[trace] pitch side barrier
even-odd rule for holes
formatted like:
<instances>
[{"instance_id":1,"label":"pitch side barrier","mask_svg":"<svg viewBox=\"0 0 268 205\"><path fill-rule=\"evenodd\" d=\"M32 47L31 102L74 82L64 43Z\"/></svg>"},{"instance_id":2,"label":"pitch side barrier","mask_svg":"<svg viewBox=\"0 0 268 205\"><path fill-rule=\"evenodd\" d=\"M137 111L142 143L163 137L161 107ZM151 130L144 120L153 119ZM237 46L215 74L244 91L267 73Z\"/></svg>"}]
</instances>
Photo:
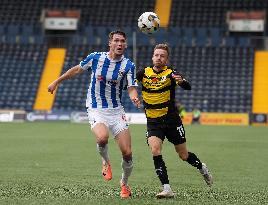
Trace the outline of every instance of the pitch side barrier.
<instances>
[{"instance_id":1,"label":"pitch side barrier","mask_svg":"<svg viewBox=\"0 0 268 205\"><path fill-rule=\"evenodd\" d=\"M203 112L205 113L201 113L199 124L204 125L249 125L249 115L246 113L207 113ZM61 112L43 113L38 113L34 112L32 113L28 113L27 116L27 120L32 121L48 121L65 120L70 121L74 123L88 123L88 117L86 112L77 112L65 113ZM133 124L146 124L146 118L144 113L126 113L126 119L128 123ZM192 124L192 113L186 113L186 114L183 119L184 124Z\"/></svg>"},{"instance_id":2,"label":"pitch side barrier","mask_svg":"<svg viewBox=\"0 0 268 205\"><path fill-rule=\"evenodd\" d=\"M199 124L204 125L249 125L249 117L248 113L207 113L203 112L205 113L201 113ZM144 113L126 113L126 117L127 121L131 124L146 124L146 118ZM88 121L87 114L82 112L73 112L71 116L71 121L77 123L83 123L81 122L87 123ZM185 117L183 119L183 123L186 124L192 124L192 113L186 113Z\"/></svg>"},{"instance_id":3,"label":"pitch side barrier","mask_svg":"<svg viewBox=\"0 0 268 205\"><path fill-rule=\"evenodd\" d=\"M26 112L23 110L0 110L0 122L23 122L25 120L26 116Z\"/></svg>"},{"instance_id":4,"label":"pitch side barrier","mask_svg":"<svg viewBox=\"0 0 268 205\"><path fill-rule=\"evenodd\" d=\"M0 122L19 122L28 121L32 122L39 121L63 121L77 123L88 123L88 119L87 112L66 112L62 111L44 112L40 112L36 111L32 112L26 112L22 110L0 110ZM198 123L201 125L251 125L249 124L256 125L264 125L268 126L268 113L250 113L252 114L244 113L216 113L202 112ZM146 118L144 113L126 113L126 120L131 124L146 124ZM183 122L186 126L188 124L192 124L192 119L193 117L191 112L189 112L184 115Z\"/></svg>"},{"instance_id":5,"label":"pitch side barrier","mask_svg":"<svg viewBox=\"0 0 268 205\"><path fill-rule=\"evenodd\" d=\"M252 115L251 113L250 119L251 125L263 125L268 126L268 113L253 113Z\"/></svg>"},{"instance_id":6,"label":"pitch side barrier","mask_svg":"<svg viewBox=\"0 0 268 205\"><path fill-rule=\"evenodd\" d=\"M206 112L202 112L199 120L199 124L204 125L249 125L249 114L247 113L216 113ZM192 124L192 117L193 119L192 113L187 113L184 117L183 119L183 123L186 124Z\"/></svg>"}]
</instances>

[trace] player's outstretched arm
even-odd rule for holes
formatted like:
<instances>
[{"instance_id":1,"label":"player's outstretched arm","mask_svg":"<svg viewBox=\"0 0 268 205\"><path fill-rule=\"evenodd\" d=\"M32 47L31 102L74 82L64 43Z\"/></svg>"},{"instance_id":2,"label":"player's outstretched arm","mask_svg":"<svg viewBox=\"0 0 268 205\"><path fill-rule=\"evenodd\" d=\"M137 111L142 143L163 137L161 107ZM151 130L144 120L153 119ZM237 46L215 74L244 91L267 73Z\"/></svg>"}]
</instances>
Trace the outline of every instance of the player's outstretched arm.
<instances>
[{"instance_id":1,"label":"player's outstretched arm","mask_svg":"<svg viewBox=\"0 0 268 205\"><path fill-rule=\"evenodd\" d=\"M139 99L137 90L135 86L132 86L128 87L128 90L129 96L131 100L136 107L140 108L141 104L140 100Z\"/></svg>"},{"instance_id":2,"label":"player's outstretched arm","mask_svg":"<svg viewBox=\"0 0 268 205\"><path fill-rule=\"evenodd\" d=\"M52 95L53 93L56 89L59 84L65 80L69 79L83 72L83 69L79 66L81 65L77 65L71 68L63 74L57 79L51 83L48 87L48 93L49 91Z\"/></svg>"}]
</instances>

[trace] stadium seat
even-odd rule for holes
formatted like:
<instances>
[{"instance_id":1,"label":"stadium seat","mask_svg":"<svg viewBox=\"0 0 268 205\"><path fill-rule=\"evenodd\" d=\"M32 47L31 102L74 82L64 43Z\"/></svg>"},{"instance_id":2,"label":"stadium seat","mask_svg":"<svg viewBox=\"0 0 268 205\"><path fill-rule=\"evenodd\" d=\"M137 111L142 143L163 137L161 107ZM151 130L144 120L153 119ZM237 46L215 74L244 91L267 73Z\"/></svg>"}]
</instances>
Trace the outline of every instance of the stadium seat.
<instances>
[{"instance_id":1,"label":"stadium seat","mask_svg":"<svg viewBox=\"0 0 268 205\"><path fill-rule=\"evenodd\" d=\"M196 40L195 42L196 46L206 46L207 42L207 35L208 37L207 33L207 29L205 28L199 27L201 28L197 28L196 31Z\"/></svg>"},{"instance_id":2,"label":"stadium seat","mask_svg":"<svg viewBox=\"0 0 268 205\"><path fill-rule=\"evenodd\" d=\"M10 36L15 36L19 34L20 33L19 29L19 25L15 24L9 24L7 28L7 34Z\"/></svg>"},{"instance_id":3,"label":"stadium seat","mask_svg":"<svg viewBox=\"0 0 268 205\"><path fill-rule=\"evenodd\" d=\"M249 97L252 93L252 86L251 84L253 72L253 64L252 64L254 57L252 52L252 48L227 47L223 48L215 47L178 47L171 49L172 56L176 56L175 58L171 58L171 64L178 68L182 73L186 73L186 78L190 79L192 85L192 89L189 93L180 89L177 90L179 98L186 103L185 105L189 112L195 106L201 106L202 111L217 112L219 111L224 112L242 112L248 112L248 109L251 105L251 98ZM228 63L230 58L232 63L230 67L230 71L226 63ZM249 100L238 101L237 99L245 99L248 97ZM246 70L245 74L241 74L241 70ZM251 62L250 67L249 67L247 62ZM182 59L186 60L182 64ZM228 60L219 61L223 59L228 59ZM220 106L220 105L228 104L225 106ZM220 58L216 60L218 55ZM248 92L246 96L244 92ZM234 99L234 102L229 100ZM232 103L236 106L231 106Z\"/></svg>"},{"instance_id":4,"label":"stadium seat","mask_svg":"<svg viewBox=\"0 0 268 205\"><path fill-rule=\"evenodd\" d=\"M248 11L249 9L254 10L262 10L268 8L268 4L266 0L251 1L241 0L236 1L220 0L215 1L207 0L182 0L178 1L172 1L172 5L170 17L170 26L173 27L215 27L226 28L226 15L227 11L239 10L240 11Z\"/></svg>"},{"instance_id":5,"label":"stadium seat","mask_svg":"<svg viewBox=\"0 0 268 205\"><path fill-rule=\"evenodd\" d=\"M220 33L220 29L215 27L211 27L209 28L208 29L210 34L209 37L210 35L211 46L219 46L221 45L221 41L222 37Z\"/></svg>"},{"instance_id":6,"label":"stadium seat","mask_svg":"<svg viewBox=\"0 0 268 205\"><path fill-rule=\"evenodd\" d=\"M0 95L5 99L6 99L1 107L3 109L23 109L29 111L33 110L33 105L35 100L35 96L38 88L39 82L43 67L44 63L44 59L47 53L47 49L46 45L33 45L25 44L27 45L11 44L0 44L0 59L2 67L1 68L0 79L4 79L5 84L1 86Z\"/></svg>"}]
</instances>

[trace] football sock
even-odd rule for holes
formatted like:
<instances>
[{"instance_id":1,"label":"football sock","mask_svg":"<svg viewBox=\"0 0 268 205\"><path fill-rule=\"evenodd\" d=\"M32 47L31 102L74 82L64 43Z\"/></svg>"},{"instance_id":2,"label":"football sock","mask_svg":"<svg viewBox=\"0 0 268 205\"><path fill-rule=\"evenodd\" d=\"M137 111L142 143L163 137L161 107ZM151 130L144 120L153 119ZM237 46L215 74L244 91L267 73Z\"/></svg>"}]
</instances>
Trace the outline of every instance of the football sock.
<instances>
[{"instance_id":1,"label":"football sock","mask_svg":"<svg viewBox=\"0 0 268 205\"><path fill-rule=\"evenodd\" d=\"M195 167L200 170L201 168L202 170L202 164L201 162L194 153L188 152L188 157L186 161L191 165Z\"/></svg>"},{"instance_id":2,"label":"football sock","mask_svg":"<svg viewBox=\"0 0 268 205\"><path fill-rule=\"evenodd\" d=\"M164 184L163 186L163 190L167 191L171 191L171 188L169 184Z\"/></svg>"},{"instance_id":3,"label":"football sock","mask_svg":"<svg viewBox=\"0 0 268 205\"><path fill-rule=\"evenodd\" d=\"M97 144L97 149L100 154L102 157L103 162L108 163L109 161L108 149L108 145L106 144L102 145L104 144Z\"/></svg>"},{"instance_id":4,"label":"football sock","mask_svg":"<svg viewBox=\"0 0 268 205\"><path fill-rule=\"evenodd\" d=\"M165 163L162 158L162 155L157 155L159 156L153 156L154 165L155 167L155 171L158 176L159 180L161 181L162 185L167 184L169 184L169 181L167 171L165 164Z\"/></svg>"},{"instance_id":5,"label":"football sock","mask_svg":"<svg viewBox=\"0 0 268 205\"><path fill-rule=\"evenodd\" d=\"M133 168L133 164L132 157L125 157L123 158L122 159L121 165L122 167L122 172L123 170L122 175L121 182L126 185L128 184L128 179L131 174Z\"/></svg>"}]
</instances>

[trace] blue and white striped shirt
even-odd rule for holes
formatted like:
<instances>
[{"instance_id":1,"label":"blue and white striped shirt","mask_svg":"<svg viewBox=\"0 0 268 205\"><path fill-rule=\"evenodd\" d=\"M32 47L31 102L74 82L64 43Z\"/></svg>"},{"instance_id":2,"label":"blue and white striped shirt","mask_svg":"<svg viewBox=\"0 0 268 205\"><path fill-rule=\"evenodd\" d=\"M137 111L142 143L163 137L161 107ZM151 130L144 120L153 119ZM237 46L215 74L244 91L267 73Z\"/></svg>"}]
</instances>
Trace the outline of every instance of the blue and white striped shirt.
<instances>
[{"instance_id":1,"label":"blue and white striped shirt","mask_svg":"<svg viewBox=\"0 0 268 205\"><path fill-rule=\"evenodd\" d=\"M90 54L83 60L79 64L83 70L92 70L91 76L91 80L88 91L87 97L86 106L90 108L114 108L122 106L121 103L121 99L124 79L127 78L128 87L133 86L137 86L136 77L135 73L136 71L134 63L129 59L122 56L122 58L118 60L114 60L110 59L107 52L95 52Z\"/></svg>"}]
</instances>

